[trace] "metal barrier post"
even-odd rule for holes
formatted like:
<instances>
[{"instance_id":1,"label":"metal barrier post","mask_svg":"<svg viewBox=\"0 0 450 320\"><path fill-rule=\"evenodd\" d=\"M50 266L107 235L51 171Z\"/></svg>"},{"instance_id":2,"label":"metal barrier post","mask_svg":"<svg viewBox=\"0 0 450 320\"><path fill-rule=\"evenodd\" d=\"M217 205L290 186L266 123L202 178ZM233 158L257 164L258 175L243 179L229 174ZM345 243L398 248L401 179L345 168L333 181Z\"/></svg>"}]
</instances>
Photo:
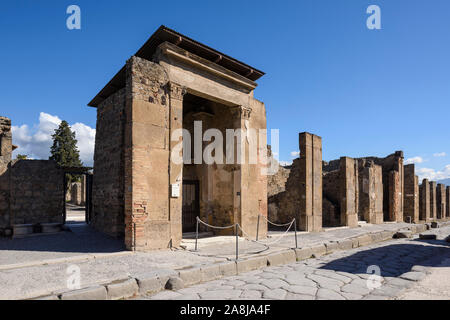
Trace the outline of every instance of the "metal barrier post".
<instances>
[{"instance_id":1,"label":"metal barrier post","mask_svg":"<svg viewBox=\"0 0 450 320\"><path fill-rule=\"evenodd\" d=\"M199 219L197 216L196 221L196 236L195 247L195 251L198 251L198 239L199 223Z\"/></svg>"},{"instance_id":2,"label":"metal barrier post","mask_svg":"<svg viewBox=\"0 0 450 320\"><path fill-rule=\"evenodd\" d=\"M295 247L296 249L298 248L297 231L296 220L294 217L294 225L295 241Z\"/></svg>"},{"instance_id":3,"label":"metal barrier post","mask_svg":"<svg viewBox=\"0 0 450 320\"><path fill-rule=\"evenodd\" d=\"M238 228L239 224L236 224L235 227L235 231L236 247L236 261L238 261L238 240L239 242L238 235Z\"/></svg>"},{"instance_id":4,"label":"metal barrier post","mask_svg":"<svg viewBox=\"0 0 450 320\"><path fill-rule=\"evenodd\" d=\"M259 232L260 218L260 214L258 214L257 223L256 239L257 242L259 239Z\"/></svg>"}]
</instances>

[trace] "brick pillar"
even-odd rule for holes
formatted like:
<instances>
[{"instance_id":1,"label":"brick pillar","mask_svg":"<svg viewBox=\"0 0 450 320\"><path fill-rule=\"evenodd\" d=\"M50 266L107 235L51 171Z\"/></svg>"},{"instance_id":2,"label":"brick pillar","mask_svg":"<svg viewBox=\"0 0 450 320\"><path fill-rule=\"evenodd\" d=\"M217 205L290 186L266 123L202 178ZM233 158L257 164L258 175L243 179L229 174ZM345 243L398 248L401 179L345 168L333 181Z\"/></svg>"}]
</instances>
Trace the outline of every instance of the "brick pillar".
<instances>
[{"instance_id":1,"label":"brick pillar","mask_svg":"<svg viewBox=\"0 0 450 320\"><path fill-rule=\"evenodd\" d=\"M340 203L341 213L341 225L345 226L354 227L358 227L358 207L359 195L358 172L358 161L354 159L347 157L342 157L340 160L340 171L339 178L340 188L339 188L341 195Z\"/></svg>"},{"instance_id":2,"label":"brick pillar","mask_svg":"<svg viewBox=\"0 0 450 320\"><path fill-rule=\"evenodd\" d=\"M438 184L436 190L436 199L437 215L437 219L445 219L446 215L446 192L445 185L441 184Z\"/></svg>"},{"instance_id":3,"label":"brick pillar","mask_svg":"<svg viewBox=\"0 0 450 320\"><path fill-rule=\"evenodd\" d=\"M421 184L419 189L419 193L420 201L419 200L420 220L421 220L426 222L430 220L430 184L428 179L424 179Z\"/></svg>"},{"instance_id":4,"label":"brick pillar","mask_svg":"<svg viewBox=\"0 0 450 320\"><path fill-rule=\"evenodd\" d=\"M436 182L432 181L430 183L430 219L432 220L436 220L437 218L437 198L436 194L437 188Z\"/></svg>"},{"instance_id":5,"label":"brick pillar","mask_svg":"<svg viewBox=\"0 0 450 320\"><path fill-rule=\"evenodd\" d=\"M447 186L446 189L446 217L447 219L450 218L450 186Z\"/></svg>"},{"instance_id":6,"label":"brick pillar","mask_svg":"<svg viewBox=\"0 0 450 320\"><path fill-rule=\"evenodd\" d=\"M390 171L389 174L389 220L397 222L403 222L403 212L401 209L403 201L402 190L401 175L399 171Z\"/></svg>"},{"instance_id":7,"label":"brick pillar","mask_svg":"<svg viewBox=\"0 0 450 320\"><path fill-rule=\"evenodd\" d=\"M358 207L359 215L367 222L373 224L379 224L383 223L383 194L382 167L371 162L366 164L362 161L358 161L359 169L359 200Z\"/></svg>"},{"instance_id":8,"label":"brick pillar","mask_svg":"<svg viewBox=\"0 0 450 320\"><path fill-rule=\"evenodd\" d=\"M125 242L128 249L139 251L168 248L172 244L171 237L170 204L169 196L170 182L170 140L169 104L168 81L162 67L150 61L133 56L126 64L127 70L125 140Z\"/></svg>"},{"instance_id":9,"label":"brick pillar","mask_svg":"<svg viewBox=\"0 0 450 320\"><path fill-rule=\"evenodd\" d=\"M300 230L307 231L321 231L322 227L322 138L310 133L305 132L300 134L299 138L300 152L300 157L299 161L301 170L300 177L300 197L301 201L300 206L300 218L298 224Z\"/></svg>"},{"instance_id":10,"label":"brick pillar","mask_svg":"<svg viewBox=\"0 0 450 320\"><path fill-rule=\"evenodd\" d=\"M415 174L415 164L412 164L404 166L404 220L407 222L411 221L417 223L419 219L419 193L418 178Z\"/></svg>"}]
</instances>

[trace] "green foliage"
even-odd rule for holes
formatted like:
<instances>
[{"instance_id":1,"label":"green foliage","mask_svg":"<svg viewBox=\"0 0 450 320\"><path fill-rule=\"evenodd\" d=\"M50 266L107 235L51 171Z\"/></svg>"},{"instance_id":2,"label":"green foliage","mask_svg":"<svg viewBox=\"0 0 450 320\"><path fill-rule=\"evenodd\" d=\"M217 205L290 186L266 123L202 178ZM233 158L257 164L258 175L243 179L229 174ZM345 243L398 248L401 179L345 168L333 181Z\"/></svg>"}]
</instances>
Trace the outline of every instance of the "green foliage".
<instances>
[{"instance_id":1,"label":"green foliage","mask_svg":"<svg viewBox=\"0 0 450 320\"><path fill-rule=\"evenodd\" d=\"M79 151L77 145L76 134L71 129L67 121L63 120L58 128L52 136L53 142L50 152L51 152L50 160L54 160L59 166L72 167L79 167L84 166L79 156ZM68 175L68 183L79 180L79 176Z\"/></svg>"},{"instance_id":2,"label":"green foliage","mask_svg":"<svg viewBox=\"0 0 450 320\"><path fill-rule=\"evenodd\" d=\"M19 160L26 160L28 159L27 156L28 155L17 154L16 159Z\"/></svg>"}]
</instances>

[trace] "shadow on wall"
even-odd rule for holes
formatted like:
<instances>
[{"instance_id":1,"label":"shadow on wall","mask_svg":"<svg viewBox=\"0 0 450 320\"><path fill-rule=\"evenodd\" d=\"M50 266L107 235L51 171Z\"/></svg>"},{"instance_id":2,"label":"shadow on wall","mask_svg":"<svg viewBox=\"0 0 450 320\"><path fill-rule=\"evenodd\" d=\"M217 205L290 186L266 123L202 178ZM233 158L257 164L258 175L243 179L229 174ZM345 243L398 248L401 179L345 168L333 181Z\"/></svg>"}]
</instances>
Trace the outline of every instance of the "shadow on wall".
<instances>
[{"instance_id":1,"label":"shadow on wall","mask_svg":"<svg viewBox=\"0 0 450 320\"><path fill-rule=\"evenodd\" d=\"M380 276L387 277L397 277L407 272L410 272L413 266L418 265L428 267L434 267L438 265L438 262L430 259L437 256L437 252L440 256L446 255L450 255L450 247L445 241L437 240L415 240L410 244L401 244L391 245L355 253L355 254L339 259L333 261L322 266L321 269L345 272L355 274L373 274L367 270L371 266L378 266L381 272ZM417 244L417 242L424 242L432 244L437 246L425 246L421 244Z\"/></svg>"}]
</instances>

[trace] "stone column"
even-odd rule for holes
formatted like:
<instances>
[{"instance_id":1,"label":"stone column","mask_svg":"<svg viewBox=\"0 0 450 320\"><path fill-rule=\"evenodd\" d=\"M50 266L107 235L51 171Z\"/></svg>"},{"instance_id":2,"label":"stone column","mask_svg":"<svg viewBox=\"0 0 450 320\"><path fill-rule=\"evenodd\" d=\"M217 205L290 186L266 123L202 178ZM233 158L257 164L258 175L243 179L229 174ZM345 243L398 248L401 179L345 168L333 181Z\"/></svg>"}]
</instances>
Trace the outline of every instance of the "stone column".
<instances>
[{"instance_id":1,"label":"stone column","mask_svg":"<svg viewBox=\"0 0 450 320\"><path fill-rule=\"evenodd\" d=\"M430 217L432 220L436 220L437 218L437 194L436 196L437 187L436 182L432 181L430 183Z\"/></svg>"},{"instance_id":2,"label":"stone column","mask_svg":"<svg viewBox=\"0 0 450 320\"><path fill-rule=\"evenodd\" d=\"M428 179L423 179L422 183L420 186L419 191L420 199L419 203L420 213L420 220L427 222L430 220L430 184Z\"/></svg>"},{"instance_id":3,"label":"stone column","mask_svg":"<svg viewBox=\"0 0 450 320\"><path fill-rule=\"evenodd\" d=\"M354 227L358 227L358 203L359 199L358 170L358 161L354 159L347 157L342 157L340 160L340 171L339 180L341 197L340 201L341 215L341 225L345 226Z\"/></svg>"},{"instance_id":4,"label":"stone column","mask_svg":"<svg viewBox=\"0 0 450 320\"><path fill-rule=\"evenodd\" d=\"M300 177L300 218L298 224L300 230L307 231L322 231L322 138L310 133L305 132L300 134L299 140L300 148L300 157L299 161L301 170Z\"/></svg>"},{"instance_id":5,"label":"stone column","mask_svg":"<svg viewBox=\"0 0 450 320\"><path fill-rule=\"evenodd\" d=\"M437 215L437 219L445 219L446 215L446 190L445 185L441 184L438 184L436 190L436 197Z\"/></svg>"},{"instance_id":6,"label":"stone column","mask_svg":"<svg viewBox=\"0 0 450 320\"><path fill-rule=\"evenodd\" d=\"M373 163L364 164L362 161L358 161L359 169L359 201L358 205L360 214L366 222L373 224L379 224L383 223L383 190L382 171L382 167Z\"/></svg>"},{"instance_id":7,"label":"stone column","mask_svg":"<svg viewBox=\"0 0 450 320\"><path fill-rule=\"evenodd\" d=\"M404 167L404 218L405 222L413 222L418 223L419 217L419 195L418 178L415 174L415 164L410 164L405 166Z\"/></svg>"}]
</instances>

